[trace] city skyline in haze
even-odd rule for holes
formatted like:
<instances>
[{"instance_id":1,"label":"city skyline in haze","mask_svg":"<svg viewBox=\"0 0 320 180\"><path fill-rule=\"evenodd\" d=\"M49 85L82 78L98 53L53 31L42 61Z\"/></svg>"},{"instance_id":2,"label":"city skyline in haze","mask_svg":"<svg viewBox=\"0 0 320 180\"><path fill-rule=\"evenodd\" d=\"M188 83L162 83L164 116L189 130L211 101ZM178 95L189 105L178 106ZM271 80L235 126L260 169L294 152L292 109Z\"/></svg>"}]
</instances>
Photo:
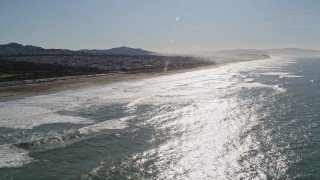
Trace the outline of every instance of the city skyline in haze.
<instances>
[{"instance_id":1,"label":"city skyline in haze","mask_svg":"<svg viewBox=\"0 0 320 180\"><path fill-rule=\"evenodd\" d=\"M0 2L0 21L1 25L0 44L14 42L50 48L56 48L77 50L82 49L106 49L123 46L145 49L158 52L172 53L196 51L202 50L206 51L226 49L261 49L295 47L320 50L320 1L314 0L301 1L297 0L246 0L242 1L222 0L164 0L160 1L150 0L139 0L135 1L125 0L94 1L74 0L59 1L37 0L20 1L16 0L5 0Z\"/></svg>"}]
</instances>

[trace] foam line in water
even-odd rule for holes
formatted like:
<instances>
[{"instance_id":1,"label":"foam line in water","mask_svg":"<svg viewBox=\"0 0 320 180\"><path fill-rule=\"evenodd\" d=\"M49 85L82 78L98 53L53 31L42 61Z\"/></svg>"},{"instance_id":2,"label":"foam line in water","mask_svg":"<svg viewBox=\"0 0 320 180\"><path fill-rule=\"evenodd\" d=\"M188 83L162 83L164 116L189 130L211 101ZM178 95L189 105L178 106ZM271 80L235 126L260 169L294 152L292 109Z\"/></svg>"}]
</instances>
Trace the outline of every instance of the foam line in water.
<instances>
[{"instance_id":1,"label":"foam line in water","mask_svg":"<svg viewBox=\"0 0 320 180\"><path fill-rule=\"evenodd\" d=\"M260 75L270 75L279 76L281 78L292 78L301 77L303 76L295 75L290 73L282 72L263 72L265 73L260 73Z\"/></svg>"},{"instance_id":2,"label":"foam line in water","mask_svg":"<svg viewBox=\"0 0 320 180\"><path fill-rule=\"evenodd\" d=\"M82 135L85 135L99 132L110 129L123 129L127 127L128 127L128 120L129 120L135 117L133 116L128 116L130 117L126 117L118 119L110 120L99 123L89 126L78 129L78 131L77 132Z\"/></svg>"}]
</instances>

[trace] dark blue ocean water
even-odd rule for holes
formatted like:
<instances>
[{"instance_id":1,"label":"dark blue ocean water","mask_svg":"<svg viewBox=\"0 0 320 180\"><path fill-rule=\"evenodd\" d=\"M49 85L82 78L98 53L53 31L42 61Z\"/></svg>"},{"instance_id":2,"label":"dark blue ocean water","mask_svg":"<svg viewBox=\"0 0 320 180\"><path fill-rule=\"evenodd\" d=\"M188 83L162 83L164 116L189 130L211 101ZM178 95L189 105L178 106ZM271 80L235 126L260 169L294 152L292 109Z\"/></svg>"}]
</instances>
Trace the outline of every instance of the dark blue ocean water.
<instances>
[{"instance_id":1,"label":"dark blue ocean water","mask_svg":"<svg viewBox=\"0 0 320 180\"><path fill-rule=\"evenodd\" d=\"M56 93L30 96L17 99L5 100L0 101L0 179L320 179L320 58L276 58L268 60L236 63L210 69L127 82L95 86L77 90L70 90Z\"/></svg>"}]
</instances>

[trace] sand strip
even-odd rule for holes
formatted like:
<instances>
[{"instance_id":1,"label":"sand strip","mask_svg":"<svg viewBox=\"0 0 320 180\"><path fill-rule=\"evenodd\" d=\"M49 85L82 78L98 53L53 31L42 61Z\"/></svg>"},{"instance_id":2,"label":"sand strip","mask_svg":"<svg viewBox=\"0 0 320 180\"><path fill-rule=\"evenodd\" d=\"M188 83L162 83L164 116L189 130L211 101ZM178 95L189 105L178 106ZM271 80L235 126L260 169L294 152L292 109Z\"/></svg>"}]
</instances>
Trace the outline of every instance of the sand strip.
<instances>
[{"instance_id":1,"label":"sand strip","mask_svg":"<svg viewBox=\"0 0 320 180\"><path fill-rule=\"evenodd\" d=\"M57 80L48 82L35 83L16 85L0 87L0 98L1 100L12 97L23 96L31 95L41 93L55 92L60 91L79 88L92 85L113 83L118 82L133 80L143 79L151 77L156 77L160 76L186 72L217 67L218 65L202 65L204 66L186 67L179 67L173 68L165 72L161 69L145 70L141 72L134 72L118 74L107 74L103 76L96 77L82 78L84 77L78 78L73 78L61 80Z\"/></svg>"}]
</instances>

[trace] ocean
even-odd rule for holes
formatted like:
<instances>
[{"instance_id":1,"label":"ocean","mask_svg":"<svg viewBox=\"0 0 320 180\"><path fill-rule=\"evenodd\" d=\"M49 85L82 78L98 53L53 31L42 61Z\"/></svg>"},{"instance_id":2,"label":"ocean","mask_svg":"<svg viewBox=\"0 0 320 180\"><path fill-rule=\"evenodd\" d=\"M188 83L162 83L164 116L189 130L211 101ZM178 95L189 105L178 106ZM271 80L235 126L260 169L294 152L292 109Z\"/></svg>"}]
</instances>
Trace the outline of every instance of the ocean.
<instances>
[{"instance_id":1,"label":"ocean","mask_svg":"<svg viewBox=\"0 0 320 180\"><path fill-rule=\"evenodd\" d=\"M286 58L276 57L269 60L263 60L234 63L214 68L131 81L92 86L75 90L39 94L0 100L0 179L81 179L85 180L96 179L320 179L320 58Z\"/></svg>"}]
</instances>

